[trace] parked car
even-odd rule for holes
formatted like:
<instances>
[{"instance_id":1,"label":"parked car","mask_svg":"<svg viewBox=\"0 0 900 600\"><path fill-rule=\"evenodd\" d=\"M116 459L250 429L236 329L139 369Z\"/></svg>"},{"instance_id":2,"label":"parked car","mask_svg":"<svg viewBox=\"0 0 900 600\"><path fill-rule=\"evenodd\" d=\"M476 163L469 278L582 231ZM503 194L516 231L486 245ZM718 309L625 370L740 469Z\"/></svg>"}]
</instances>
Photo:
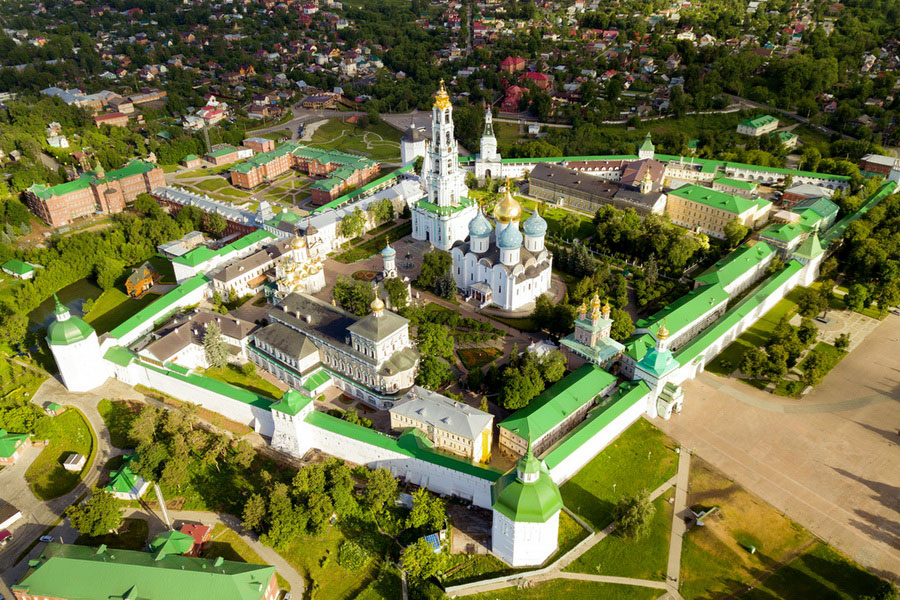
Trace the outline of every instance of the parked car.
<instances>
[{"instance_id":1,"label":"parked car","mask_svg":"<svg viewBox=\"0 0 900 600\"><path fill-rule=\"evenodd\" d=\"M40 537L40 542L42 542L47 543L52 542L53 538L51 535L44 535Z\"/></svg>"},{"instance_id":2,"label":"parked car","mask_svg":"<svg viewBox=\"0 0 900 600\"><path fill-rule=\"evenodd\" d=\"M0 548L4 547L11 540L13 536L9 530L2 530L0 533Z\"/></svg>"}]
</instances>

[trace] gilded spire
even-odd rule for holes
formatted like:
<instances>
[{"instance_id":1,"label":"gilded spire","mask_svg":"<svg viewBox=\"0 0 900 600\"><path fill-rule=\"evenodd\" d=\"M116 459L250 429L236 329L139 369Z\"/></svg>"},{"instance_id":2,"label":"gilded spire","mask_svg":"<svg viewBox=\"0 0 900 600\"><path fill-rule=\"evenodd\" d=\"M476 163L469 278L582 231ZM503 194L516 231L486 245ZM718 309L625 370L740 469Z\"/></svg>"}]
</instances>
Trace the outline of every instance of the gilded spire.
<instances>
[{"instance_id":1,"label":"gilded spire","mask_svg":"<svg viewBox=\"0 0 900 600\"><path fill-rule=\"evenodd\" d=\"M507 178L505 198L499 202L494 209L493 214L496 220L503 223L519 221L522 213L522 207L513 197L511 191L512 187L510 179Z\"/></svg>"},{"instance_id":2,"label":"gilded spire","mask_svg":"<svg viewBox=\"0 0 900 600\"><path fill-rule=\"evenodd\" d=\"M451 105L449 96L445 88L443 79L440 80L439 88L435 96L434 107L442 110L449 109Z\"/></svg>"},{"instance_id":3,"label":"gilded spire","mask_svg":"<svg viewBox=\"0 0 900 600\"><path fill-rule=\"evenodd\" d=\"M666 340L669 336L669 332L666 327L666 323L664 319L657 332L657 339L661 341Z\"/></svg>"}]
</instances>

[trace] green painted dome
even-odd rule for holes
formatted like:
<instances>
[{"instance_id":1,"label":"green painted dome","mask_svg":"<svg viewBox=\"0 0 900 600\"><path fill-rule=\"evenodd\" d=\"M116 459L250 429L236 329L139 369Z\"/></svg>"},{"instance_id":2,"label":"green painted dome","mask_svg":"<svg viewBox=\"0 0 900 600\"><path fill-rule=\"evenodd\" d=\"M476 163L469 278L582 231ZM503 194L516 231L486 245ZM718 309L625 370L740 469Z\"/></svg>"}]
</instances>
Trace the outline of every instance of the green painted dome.
<instances>
[{"instance_id":1,"label":"green painted dome","mask_svg":"<svg viewBox=\"0 0 900 600\"><path fill-rule=\"evenodd\" d=\"M552 479L546 465L534 456L530 444L525 455L518 461L516 469L505 474L493 485L493 508L513 521L542 523L546 522L555 514L563 508L563 503L558 486Z\"/></svg>"},{"instance_id":2,"label":"green painted dome","mask_svg":"<svg viewBox=\"0 0 900 600\"><path fill-rule=\"evenodd\" d=\"M59 302L58 298L54 295L56 305L54 311L57 319L49 326L46 339L49 344L54 345L67 345L82 341L88 338L94 331L91 326L79 317L71 316L68 309Z\"/></svg>"}]
</instances>

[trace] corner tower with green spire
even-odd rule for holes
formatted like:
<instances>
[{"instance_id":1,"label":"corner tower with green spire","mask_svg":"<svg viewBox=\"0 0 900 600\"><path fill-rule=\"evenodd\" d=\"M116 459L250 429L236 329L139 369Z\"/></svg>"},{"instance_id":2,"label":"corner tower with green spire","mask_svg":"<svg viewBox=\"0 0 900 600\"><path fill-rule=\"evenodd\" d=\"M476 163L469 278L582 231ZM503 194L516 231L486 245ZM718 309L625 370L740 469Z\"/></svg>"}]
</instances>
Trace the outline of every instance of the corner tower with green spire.
<instances>
[{"instance_id":1,"label":"corner tower with green spire","mask_svg":"<svg viewBox=\"0 0 900 600\"><path fill-rule=\"evenodd\" d=\"M552 479L544 462L535 456L529 443L526 453L518 461L515 467L493 484L493 498L492 551L497 557L513 566L540 565L557 550L559 516L563 503L558 486Z\"/></svg>"},{"instance_id":2,"label":"corner tower with green spire","mask_svg":"<svg viewBox=\"0 0 900 600\"><path fill-rule=\"evenodd\" d=\"M69 309L59 301L55 294L54 320L48 328L46 340L59 370L62 382L70 392L84 392L95 388L102 384L111 374L109 364L103 359L99 342L96 333L92 327L82 319L71 314Z\"/></svg>"}]
</instances>

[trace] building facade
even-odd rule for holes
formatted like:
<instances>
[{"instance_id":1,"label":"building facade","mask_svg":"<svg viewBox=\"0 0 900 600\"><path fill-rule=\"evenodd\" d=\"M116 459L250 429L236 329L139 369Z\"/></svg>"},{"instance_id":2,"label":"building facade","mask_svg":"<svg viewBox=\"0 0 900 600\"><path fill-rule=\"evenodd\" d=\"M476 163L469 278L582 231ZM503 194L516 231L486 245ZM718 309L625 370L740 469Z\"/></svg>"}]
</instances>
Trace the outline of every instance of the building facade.
<instances>
[{"instance_id":1,"label":"building facade","mask_svg":"<svg viewBox=\"0 0 900 600\"><path fill-rule=\"evenodd\" d=\"M80 318L72 315L67 307L61 303L55 295L54 321L48 327L46 340L59 370L62 382L69 392L85 392L102 385L111 374L110 366L103 358L99 341L93 328Z\"/></svg>"},{"instance_id":2,"label":"building facade","mask_svg":"<svg viewBox=\"0 0 900 600\"><path fill-rule=\"evenodd\" d=\"M503 176L503 172L501 160L501 156L498 151L496 138L494 134L492 122L492 112L489 105L485 111L484 124L484 130L480 142L480 152L475 161L475 174L479 181L483 181L488 178L499 178Z\"/></svg>"},{"instance_id":3,"label":"building facade","mask_svg":"<svg viewBox=\"0 0 900 600\"><path fill-rule=\"evenodd\" d=\"M688 185L668 192L666 212L675 224L721 239L725 238L725 228L728 223L736 219L743 225L752 229L766 222L772 205L769 201L760 199L752 200L696 185Z\"/></svg>"},{"instance_id":4,"label":"building facade","mask_svg":"<svg viewBox=\"0 0 900 600\"><path fill-rule=\"evenodd\" d=\"M107 173L98 163L92 171L85 172L78 179L54 186L34 184L25 191L26 202L31 210L39 217L53 227L63 226L83 217L99 214L113 214L123 211L127 203L133 202L139 194L148 193L157 187L165 185L163 170L154 164L136 158L124 167Z\"/></svg>"},{"instance_id":5,"label":"building facade","mask_svg":"<svg viewBox=\"0 0 900 600\"><path fill-rule=\"evenodd\" d=\"M412 237L417 240L429 241L435 248L447 251L457 242L464 240L467 234L467 226L477 213L476 203L468 197L468 189L465 184L465 173L459 166L458 148L454 133L451 102L442 82L436 95L432 111L432 140L426 151L422 169L421 179L426 191L426 197L416 203L413 208L413 226Z\"/></svg>"},{"instance_id":6,"label":"building facade","mask_svg":"<svg viewBox=\"0 0 900 600\"><path fill-rule=\"evenodd\" d=\"M737 126L737 133L757 137L774 131L778 128L779 120L771 115L761 115L756 117L750 118L740 122Z\"/></svg>"},{"instance_id":7,"label":"building facade","mask_svg":"<svg viewBox=\"0 0 900 600\"><path fill-rule=\"evenodd\" d=\"M505 198L497 204L493 213L496 223L496 229L492 238L493 226L479 210L468 226L469 235L466 241L456 243L451 250L453 275L457 288L468 298L473 298L483 306L493 304L505 310L515 310L534 302L537 297L550 290L553 258L544 243L547 227L546 221L535 211L525 222L520 232L519 225L522 209L511 193L511 185L508 180Z\"/></svg>"}]
</instances>

